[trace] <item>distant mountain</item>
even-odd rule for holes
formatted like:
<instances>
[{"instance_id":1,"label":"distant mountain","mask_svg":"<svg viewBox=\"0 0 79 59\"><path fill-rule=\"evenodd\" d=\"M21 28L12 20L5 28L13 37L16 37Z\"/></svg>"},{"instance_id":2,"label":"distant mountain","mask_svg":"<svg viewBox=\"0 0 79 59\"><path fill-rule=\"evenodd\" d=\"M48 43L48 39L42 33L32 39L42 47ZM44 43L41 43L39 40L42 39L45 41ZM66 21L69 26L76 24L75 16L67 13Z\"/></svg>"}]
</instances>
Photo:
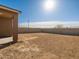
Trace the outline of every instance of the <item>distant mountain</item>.
<instances>
[{"instance_id":1,"label":"distant mountain","mask_svg":"<svg viewBox=\"0 0 79 59\"><path fill-rule=\"evenodd\" d=\"M47 21L45 22L30 22L29 24L27 23L21 23L20 22L19 27L26 27L29 28L27 27L32 28L55 28L59 26L63 28L79 28L79 21L68 21L64 22L60 21Z\"/></svg>"}]
</instances>

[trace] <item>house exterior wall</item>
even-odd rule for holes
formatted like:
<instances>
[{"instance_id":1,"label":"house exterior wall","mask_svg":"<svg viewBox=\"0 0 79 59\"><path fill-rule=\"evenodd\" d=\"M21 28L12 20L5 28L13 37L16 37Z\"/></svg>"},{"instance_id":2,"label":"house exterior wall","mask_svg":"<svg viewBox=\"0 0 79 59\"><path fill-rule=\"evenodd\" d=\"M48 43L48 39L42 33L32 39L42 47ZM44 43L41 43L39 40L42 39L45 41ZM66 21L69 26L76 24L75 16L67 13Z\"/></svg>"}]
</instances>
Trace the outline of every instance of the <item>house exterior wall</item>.
<instances>
[{"instance_id":1,"label":"house exterior wall","mask_svg":"<svg viewBox=\"0 0 79 59\"><path fill-rule=\"evenodd\" d=\"M10 19L4 18L0 18L0 37L11 36L12 34L12 20Z\"/></svg>"}]
</instances>

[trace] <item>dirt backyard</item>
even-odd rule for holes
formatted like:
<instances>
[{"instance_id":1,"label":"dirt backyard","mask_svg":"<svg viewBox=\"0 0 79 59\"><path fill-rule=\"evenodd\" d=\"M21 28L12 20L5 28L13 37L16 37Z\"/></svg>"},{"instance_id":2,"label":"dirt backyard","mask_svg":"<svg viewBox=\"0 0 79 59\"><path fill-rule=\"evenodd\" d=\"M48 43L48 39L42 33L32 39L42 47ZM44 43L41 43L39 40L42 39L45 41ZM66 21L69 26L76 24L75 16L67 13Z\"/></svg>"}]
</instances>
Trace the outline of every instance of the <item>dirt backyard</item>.
<instances>
[{"instance_id":1,"label":"dirt backyard","mask_svg":"<svg viewBox=\"0 0 79 59\"><path fill-rule=\"evenodd\" d=\"M27 33L23 34L19 34L18 38L19 38L18 42L5 48L1 49L0 50L0 59L79 59L79 36L75 36L65 35L56 34L46 33L31 33L25 34Z\"/></svg>"}]
</instances>

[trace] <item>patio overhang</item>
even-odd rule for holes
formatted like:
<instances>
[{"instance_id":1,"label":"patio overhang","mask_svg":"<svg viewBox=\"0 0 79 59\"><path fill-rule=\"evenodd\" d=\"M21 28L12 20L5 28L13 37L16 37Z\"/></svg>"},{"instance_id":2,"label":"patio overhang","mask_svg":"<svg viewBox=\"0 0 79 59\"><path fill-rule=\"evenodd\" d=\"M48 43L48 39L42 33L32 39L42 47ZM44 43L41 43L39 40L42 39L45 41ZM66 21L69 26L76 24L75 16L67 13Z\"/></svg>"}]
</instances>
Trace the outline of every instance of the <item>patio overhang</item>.
<instances>
[{"instance_id":1,"label":"patio overhang","mask_svg":"<svg viewBox=\"0 0 79 59\"><path fill-rule=\"evenodd\" d=\"M8 36L6 35L10 34L10 36L13 36L13 42L17 42L18 36L18 16L20 12L20 11L14 9L1 5L0 6L0 27L2 26L2 28L0 28L0 37L1 36L6 36L4 35ZM2 32L2 35L1 34Z\"/></svg>"}]
</instances>

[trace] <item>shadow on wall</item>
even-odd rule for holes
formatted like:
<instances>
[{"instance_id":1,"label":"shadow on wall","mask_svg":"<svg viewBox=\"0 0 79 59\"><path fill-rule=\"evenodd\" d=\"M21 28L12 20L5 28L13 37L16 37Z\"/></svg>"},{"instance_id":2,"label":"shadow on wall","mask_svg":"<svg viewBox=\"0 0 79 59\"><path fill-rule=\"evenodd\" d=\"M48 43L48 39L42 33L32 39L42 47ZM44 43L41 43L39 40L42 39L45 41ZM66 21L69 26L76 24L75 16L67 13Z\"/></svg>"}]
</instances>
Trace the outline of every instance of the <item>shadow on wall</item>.
<instances>
[{"instance_id":1,"label":"shadow on wall","mask_svg":"<svg viewBox=\"0 0 79 59\"><path fill-rule=\"evenodd\" d=\"M29 28L29 32L27 29L28 28L19 28L18 31L20 33L41 33L39 32L44 33L53 33L58 34L71 35L77 35L78 37L79 33L79 28Z\"/></svg>"}]
</instances>

